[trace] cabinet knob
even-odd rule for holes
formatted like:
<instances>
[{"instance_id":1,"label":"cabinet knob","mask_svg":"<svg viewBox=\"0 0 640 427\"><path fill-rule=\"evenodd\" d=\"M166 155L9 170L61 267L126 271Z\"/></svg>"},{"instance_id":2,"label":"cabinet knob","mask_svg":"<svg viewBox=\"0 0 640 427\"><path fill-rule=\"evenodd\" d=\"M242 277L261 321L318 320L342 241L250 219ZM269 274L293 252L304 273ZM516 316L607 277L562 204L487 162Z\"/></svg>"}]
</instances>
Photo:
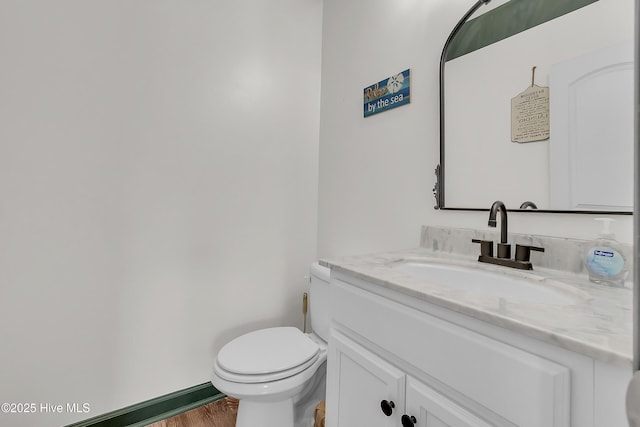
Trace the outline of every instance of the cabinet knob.
<instances>
[{"instance_id":1,"label":"cabinet knob","mask_svg":"<svg viewBox=\"0 0 640 427\"><path fill-rule=\"evenodd\" d=\"M380 405L381 405L382 412L387 416L391 416L393 411L393 408L395 408L395 405L393 401L382 400Z\"/></svg>"},{"instance_id":2,"label":"cabinet knob","mask_svg":"<svg viewBox=\"0 0 640 427\"><path fill-rule=\"evenodd\" d=\"M403 427L414 427L417 422L416 418L414 416L410 416L405 414L401 418L401 422Z\"/></svg>"}]
</instances>

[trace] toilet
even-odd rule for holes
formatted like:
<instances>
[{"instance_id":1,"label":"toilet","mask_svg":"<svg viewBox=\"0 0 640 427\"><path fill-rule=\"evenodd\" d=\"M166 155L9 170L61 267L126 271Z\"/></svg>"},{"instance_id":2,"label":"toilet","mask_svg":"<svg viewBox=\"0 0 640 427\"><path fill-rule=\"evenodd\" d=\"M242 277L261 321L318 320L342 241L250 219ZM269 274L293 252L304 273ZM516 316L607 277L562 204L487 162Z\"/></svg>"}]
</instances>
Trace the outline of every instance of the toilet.
<instances>
[{"instance_id":1,"label":"toilet","mask_svg":"<svg viewBox=\"0 0 640 427\"><path fill-rule=\"evenodd\" d=\"M310 269L309 305L312 333L306 334L294 327L277 327L257 330L238 337L228 343L219 351L215 361L211 382L217 390L239 400L236 427L306 427L316 405L325 398L327 343L329 328L329 269L314 262Z\"/></svg>"}]
</instances>

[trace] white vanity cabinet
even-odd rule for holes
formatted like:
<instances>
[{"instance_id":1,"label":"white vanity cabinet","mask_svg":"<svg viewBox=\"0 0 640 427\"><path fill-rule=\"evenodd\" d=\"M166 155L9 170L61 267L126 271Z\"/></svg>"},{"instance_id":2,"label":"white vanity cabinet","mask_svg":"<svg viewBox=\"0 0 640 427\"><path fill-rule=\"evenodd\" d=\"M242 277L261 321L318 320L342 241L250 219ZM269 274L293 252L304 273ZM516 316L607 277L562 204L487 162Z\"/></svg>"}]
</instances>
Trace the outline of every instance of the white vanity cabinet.
<instances>
[{"instance_id":1,"label":"white vanity cabinet","mask_svg":"<svg viewBox=\"0 0 640 427\"><path fill-rule=\"evenodd\" d=\"M413 422L415 426L424 427L489 427L491 425L477 417L454 402L427 385L410 377L407 380L406 408L404 417L410 418L404 423L411 425Z\"/></svg>"},{"instance_id":2,"label":"white vanity cabinet","mask_svg":"<svg viewBox=\"0 0 640 427\"><path fill-rule=\"evenodd\" d=\"M610 416L609 409L595 401L594 396L605 395L607 391L593 392L598 365L591 358L550 345L417 299L407 295L342 274L332 274L331 300L332 304L327 380L327 427L383 427L400 426L443 427L447 426L466 427L504 426L539 427L622 427L623 413ZM386 410L393 401L391 415L385 415L382 401L387 401Z\"/></svg>"},{"instance_id":3,"label":"white vanity cabinet","mask_svg":"<svg viewBox=\"0 0 640 427\"><path fill-rule=\"evenodd\" d=\"M404 400L406 377L405 373L336 331L332 336L328 359L333 372L337 373L328 380L328 386L332 390L327 392L328 406L335 409L327 413L326 426L351 426L390 427L399 425L400 418L399 413L404 410ZM387 405L390 416L384 414L381 405L384 400Z\"/></svg>"},{"instance_id":4,"label":"white vanity cabinet","mask_svg":"<svg viewBox=\"0 0 640 427\"><path fill-rule=\"evenodd\" d=\"M330 379L329 407L336 409L328 412L327 426L341 426L345 425L375 427L409 426L432 427L487 427L491 426L425 384L407 375L403 372L338 332L335 332L332 338L331 363L340 374Z\"/></svg>"}]
</instances>

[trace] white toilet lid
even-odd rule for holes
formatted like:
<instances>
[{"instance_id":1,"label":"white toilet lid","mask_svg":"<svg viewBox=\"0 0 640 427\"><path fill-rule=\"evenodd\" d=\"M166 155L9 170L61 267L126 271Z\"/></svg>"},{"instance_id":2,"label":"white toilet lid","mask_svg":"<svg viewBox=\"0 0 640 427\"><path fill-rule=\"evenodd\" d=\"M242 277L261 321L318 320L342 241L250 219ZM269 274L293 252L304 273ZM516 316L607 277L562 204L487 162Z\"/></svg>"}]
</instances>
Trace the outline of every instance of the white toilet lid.
<instances>
[{"instance_id":1,"label":"white toilet lid","mask_svg":"<svg viewBox=\"0 0 640 427\"><path fill-rule=\"evenodd\" d=\"M304 363L293 368L273 373L263 374L238 374L227 371L221 368L217 362L214 365L214 371L219 377L228 381L239 383L256 384L276 381L294 376L305 370L316 362L319 358L319 354L316 355Z\"/></svg>"},{"instance_id":2,"label":"white toilet lid","mask_svg":"<svg viewBox=\"0 0 640 427\"><path fill-rule=\"evenodd\" d=\"M229 373L243 375L272 376L269 374L282 373L291 376L302 370L312 362L319 352L319 346L297 328L291 327L278 327L254 331L241 336L226 344L219 352L217 358L218 366Z\"/></svg>"}]
</instances>

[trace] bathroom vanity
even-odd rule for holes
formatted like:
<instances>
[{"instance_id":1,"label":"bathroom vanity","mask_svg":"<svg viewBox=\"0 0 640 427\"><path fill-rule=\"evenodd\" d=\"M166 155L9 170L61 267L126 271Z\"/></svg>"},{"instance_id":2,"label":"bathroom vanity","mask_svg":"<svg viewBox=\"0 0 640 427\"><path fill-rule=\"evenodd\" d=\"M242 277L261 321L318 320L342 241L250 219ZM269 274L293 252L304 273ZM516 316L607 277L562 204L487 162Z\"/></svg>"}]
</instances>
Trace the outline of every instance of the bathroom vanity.
<instances>
[{"instance_id":1,"label":"bathroom vanity","mask_svg":"<svg viewBox=\"0 0 640 427\"><path fill-rule=\"evenodd\" d=\"M433 426L626 427L624 396L631 374L631 290L591 284L582 276L541 267L533 272L521 272L475 262L473 257L422 248L415 250L328 260L321 262L331 268L331 295L332 305L327 378L327 427L360 426ZM502 284L523 287L522 292L505 290ZM479 277L477 284L471 283L475 274Z\"/></svg>"}]
</instances>

